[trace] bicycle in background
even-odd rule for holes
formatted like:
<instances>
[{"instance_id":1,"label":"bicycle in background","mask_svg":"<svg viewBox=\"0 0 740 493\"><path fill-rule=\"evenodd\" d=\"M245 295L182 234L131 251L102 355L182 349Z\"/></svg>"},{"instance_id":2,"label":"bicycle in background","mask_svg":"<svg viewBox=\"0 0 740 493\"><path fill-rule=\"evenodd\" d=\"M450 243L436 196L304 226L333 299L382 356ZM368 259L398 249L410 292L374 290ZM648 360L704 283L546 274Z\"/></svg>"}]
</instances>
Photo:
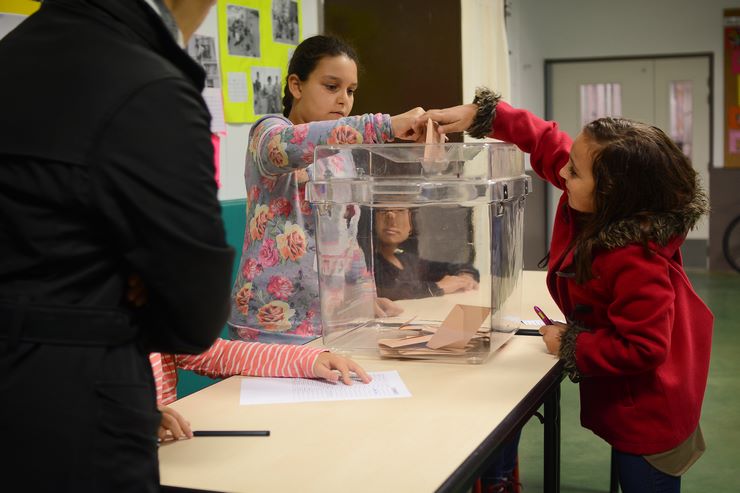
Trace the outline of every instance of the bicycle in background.
<instances>
[{"instance_id":1,"label":"bicycle in background","mask_svg":"<svg viewBox=\"0 0 740 493\"><path fill-rule=\"evenodd\" d=\"M724 233L722 245L723 254L726 260L735 271L740 272L740 214L729 223Z\"/></svg>"}]
</instances>

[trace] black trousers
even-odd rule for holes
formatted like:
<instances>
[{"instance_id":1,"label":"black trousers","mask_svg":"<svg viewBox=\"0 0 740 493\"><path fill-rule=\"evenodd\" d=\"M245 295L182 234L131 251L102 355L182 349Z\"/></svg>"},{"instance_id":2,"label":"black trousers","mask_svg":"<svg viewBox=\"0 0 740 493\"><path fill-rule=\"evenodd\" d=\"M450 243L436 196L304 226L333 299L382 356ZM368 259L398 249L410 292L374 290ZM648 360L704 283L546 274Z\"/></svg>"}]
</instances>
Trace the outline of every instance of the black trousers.
<instances>
[{"instance_id":1,"label":"black trousers","mask_svg":"<svg viewBox=\"0 0 740 493\"><path fill-rule=\"evenodd\" d=\"M2 465L2 483L12 487L7 491L50 492L117 492L124 491L147 492L159 491L156 431L160 421L151 369L147 354L139 350L134 343L112 346L87 347L30 343L22 341L9 350L7 340L0 340L0 448L5 459Z\"/></svg>"}]
</instances>

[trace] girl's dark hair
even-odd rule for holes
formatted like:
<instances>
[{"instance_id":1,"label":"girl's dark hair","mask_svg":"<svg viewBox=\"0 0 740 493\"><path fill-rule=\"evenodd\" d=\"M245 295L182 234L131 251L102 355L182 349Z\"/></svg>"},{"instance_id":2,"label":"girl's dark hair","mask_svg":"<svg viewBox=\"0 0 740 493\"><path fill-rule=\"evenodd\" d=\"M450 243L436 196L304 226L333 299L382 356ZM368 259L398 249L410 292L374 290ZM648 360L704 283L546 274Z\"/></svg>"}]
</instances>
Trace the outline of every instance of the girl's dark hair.
<instances>
[{"instance_id":1,"label":"girl's dark hair","mask_svg":"<svg viewBox=\"0 0 740 493\"><path fill-rule=\"evenodd\" d=\"M591 266L594 248L599 244L598 234L611 224L624 219L636 220L640 225L641 241L647 252L648 243L652 238L652 218L656 214L680 211L693 201L699 191L698 176L689 159L674 142L660 128L626 119L606 117L594 121L583 127L583 135L595 145L592 170L594 181L594 212L585 216L581 224L581 231L573 241L576 282L583 283L592 277Z\"/></svg>"},{"instance_id":2,"label":"girl's dark hair","mask_svg":"<svg viewBox=\"0 0 740 493\"><path fill-rule=\"evenodd\" d=\"M290 60L286 77L286 82L283 100L283 116L288 117L292 108L293 98L288 85L288 77L293 74L297 75L301 81L306 81L317 65L320 60L325 57L331 57L345 55L359 65L358 57L354 49L350 45L338 38L330 35L318 35L308 38L301 42L296 48Z\"/></svg>"}]
</instances>

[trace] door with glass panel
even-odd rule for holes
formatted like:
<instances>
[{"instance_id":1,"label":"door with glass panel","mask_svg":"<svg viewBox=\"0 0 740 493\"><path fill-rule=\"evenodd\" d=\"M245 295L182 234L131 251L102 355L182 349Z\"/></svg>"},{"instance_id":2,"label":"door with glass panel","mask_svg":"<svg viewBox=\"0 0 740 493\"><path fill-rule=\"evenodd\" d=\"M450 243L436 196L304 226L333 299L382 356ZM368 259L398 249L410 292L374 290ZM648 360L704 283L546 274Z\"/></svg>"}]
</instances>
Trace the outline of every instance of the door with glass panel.
<instances>
[{"instance_id":1,"label":"door with glass panel","mask_svg":"<svg viewBox=\"0 0 740 493\"><path fill-rule=\"evenodd\" d=\"M654 124L668 133L691 159L694 167L699 174L702 182L708 193L710 188L709 177L711 139L710 134L710 102L709 94L710 66L708 57L659 58L655 60L655 113ZM698 247L700 239L705 248L709 237L708 216L705 216L695 229L688 234L687 247Z\"/></svg>"},{"instance_id":2,"label":"door with glass panel","mask_svg":"<svg viewBox=\"0 0 740 493\"><path fill-rule=\"evenodd\" d=\"M546 102L548 118L559 122L561 128L574 137L585 123L603 116L622 116L658 126L674 139L691 158L694 166L700 175L705 188L709 191L710 129L709 95L710 65L709 56L697 56L602 60L550 61L546 63L547 89ZM706 218L695 231L691 232L683 250L688 265L706 267L708 227ZM555 207L560 193L549 186L548 191L548 222L551 230Z\"/></svg>"}]
</instances>

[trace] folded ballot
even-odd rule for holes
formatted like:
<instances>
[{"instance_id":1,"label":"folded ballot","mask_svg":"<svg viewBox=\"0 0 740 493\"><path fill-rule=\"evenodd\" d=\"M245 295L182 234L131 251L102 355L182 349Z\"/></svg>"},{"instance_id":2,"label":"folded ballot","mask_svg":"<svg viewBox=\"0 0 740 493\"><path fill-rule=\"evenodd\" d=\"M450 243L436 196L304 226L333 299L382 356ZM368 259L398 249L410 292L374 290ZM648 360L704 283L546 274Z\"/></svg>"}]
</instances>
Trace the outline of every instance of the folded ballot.
<instances>
[{"instance_id":1,"label":"folded ballot","mask_svg":"<svg viewBox=\"0 0 740 493\"><path fill-rule=\"evenodd\" d=\"M378 340L381 354L389 356L419 356L437 354L465 353L465 349L475 337L488 337L487 330L479 334L479 329L492 309L485 307L457 304L451 310L442 323L436 327L428 325L412 325L408 322L401 325L400 330L412 332L411 335L399 338L387 338Z\"/></svg>"},{"instance_id":2,"label":"folded ballot","mask_svg":"<svg viewBox=\"0 0 740 493\"><path fill-rule=\"evenodd\" d=\"M425 171L440 172L446 168L448 161L444 144L447 139L445 135L438 132L438 124L432 120L428 118L425 139L426 145L422 165Z\"/></svg>"},{"instance_id":3,"label":"folded ballot","mask_svg":"<svg viewBox=\"0 0 740 493\"><path fill-rule=\"evenodd\" d=\"M428 348L437 349L444 347L463 349L476 333L490 312L490 307L483 307L457 304L453 307L446 318L439 327L432 338L427 344Z\"/></svg>"}]
</instances>

